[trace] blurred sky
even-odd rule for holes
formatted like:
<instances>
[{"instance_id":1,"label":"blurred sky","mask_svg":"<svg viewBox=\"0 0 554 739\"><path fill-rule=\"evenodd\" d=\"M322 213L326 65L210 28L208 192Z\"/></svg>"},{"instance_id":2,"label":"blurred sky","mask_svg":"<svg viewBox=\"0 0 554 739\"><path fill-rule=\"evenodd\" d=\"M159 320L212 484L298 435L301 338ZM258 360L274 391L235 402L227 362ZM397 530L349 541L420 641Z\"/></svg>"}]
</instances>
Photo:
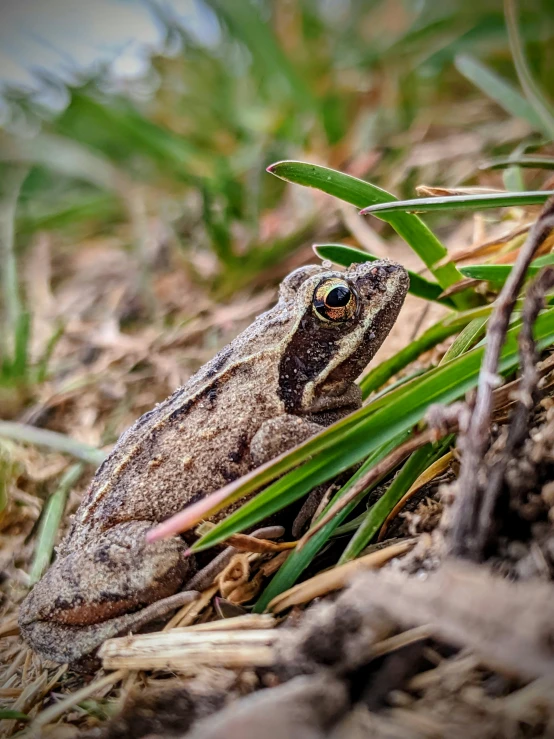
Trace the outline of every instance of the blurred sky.
<instances>
[{"instance_id":1,"label":"blurred sky","mask_svg":"<svg viewBox=\"0 0 554 739\"><path fill-rule=\"evenodd\" d=\"M100 61L112 63L114 73L121 77L134 77L143 72L148 58L148 49L159 49L163 38L163 31L148 0L0 0L0 83L12 83L33 87L40 85L32 71L43 69L65 78L69 70L88 68ZM198 34L204 36L210 33L210 20L197 0L161 0L158 4Z\"/></svg>"}]
</instances>

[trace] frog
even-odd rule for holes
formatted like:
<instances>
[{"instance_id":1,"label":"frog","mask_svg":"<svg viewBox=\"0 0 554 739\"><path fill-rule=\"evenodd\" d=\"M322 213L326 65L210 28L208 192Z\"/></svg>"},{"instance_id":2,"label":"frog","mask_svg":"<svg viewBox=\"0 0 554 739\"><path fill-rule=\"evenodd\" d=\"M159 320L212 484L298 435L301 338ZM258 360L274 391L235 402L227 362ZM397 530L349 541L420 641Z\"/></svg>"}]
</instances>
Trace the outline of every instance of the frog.
<instances>
[{"instance_id":1,"label":"frog","mask_svg":"<svg viewBox=\"0 0 554 739\"><path fill-rule=\"evenodd\" d=\"M163 521L307 439L362 406L361 388L356 382L394 325L409 287L409 275L400 264L387 260L356 263L343 270L324 263L301 266L282 280L276 304L260 316L170 396L140 417L119 439L94 476L58 549L54 562L22 602L19 617L20 633L36 653L54 662L76 664L92 655L106 639L140 629L148 621L163 615L188 598L184 586L195 570L188 550L195 532L149 542L146 533ZM230 512L229 507L209 520L215 522Z\"/></svg>"}]
</instances>

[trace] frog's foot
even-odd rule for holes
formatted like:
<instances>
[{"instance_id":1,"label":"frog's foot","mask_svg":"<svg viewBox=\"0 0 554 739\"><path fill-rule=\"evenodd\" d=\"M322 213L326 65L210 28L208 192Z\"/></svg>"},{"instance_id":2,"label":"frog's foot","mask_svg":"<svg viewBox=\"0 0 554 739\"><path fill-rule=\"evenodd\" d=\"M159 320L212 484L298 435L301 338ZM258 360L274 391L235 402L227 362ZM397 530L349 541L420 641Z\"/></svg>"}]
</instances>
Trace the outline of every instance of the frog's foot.
<instances>
[{"instance_id":1,"label":"frog's foot","mask_svg":"<svg viewBox=\"0 0 554 739\"><path fill-rule=\"evenodd\" d=\"M95 651L105 640L134 631L138 631L149 623L184 605L199 597L199 592L190 590L175 594L148 606L137 612L128 614L99 623L86 626L71 626L54 622L36 621L29 624L21 623L21 631L26 640L30 642L35 650L55 662L72 664L80 662L85 657Z\"/></svg>"},{"instance_id":2,"label":"frog's foot","mask_svg":"<svg viewBox=\"0 0 554 739\"><path fill-rule=\"evenodd\" d=\"M141 613L147 613L149 607L176 593L190 576L192 561L183 555L187 545L181 539L175 538L152 544L146 543L146 532L152 525L152 521L133 521L123 523L89 537L83 546L77 547L57 560L23 602L20 609L19 621L22 633L32 647L48 658L57 661L87 654L106 638L135 625Z\"/></svg>"}]
</instances>

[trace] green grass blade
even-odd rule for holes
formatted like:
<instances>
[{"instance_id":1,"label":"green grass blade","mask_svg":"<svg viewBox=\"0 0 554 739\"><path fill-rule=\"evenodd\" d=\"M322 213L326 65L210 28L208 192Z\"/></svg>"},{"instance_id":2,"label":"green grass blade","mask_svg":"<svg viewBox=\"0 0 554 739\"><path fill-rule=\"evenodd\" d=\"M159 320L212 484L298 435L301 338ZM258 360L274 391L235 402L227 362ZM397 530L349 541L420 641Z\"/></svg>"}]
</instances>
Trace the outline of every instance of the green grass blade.
<instances>
[{"instance_id":1,"label":"green grass blade","mask_svg":"<svg viewBox=\"0 0 554 739\"><path fill-rule=\"evenodd\" d=\"M209 7L216 12L218 19L225 24L233 36L244 44L249 50L255 62L255 66L261 73L264 80L271 79L274 85L282 88L282 92L287 96L290 89L301 109L312 109L316 107L316 101L309 87L298 73L299 69L292 64L274 34L270 23L261 16L259 4L248 0L236 0L229 2L222 0L206 0Z\"/></svg>"},{"instance_id":2,"label":"green grass blade","mask_svg":"<svg viewBox=\"0 0 554 739\"><path fill-rule=\"evenodd\" d=\"M30 721L30 716L20 711L10 709L0 708L0 720Z\"/></svg>"},{"instance_id":3,"label":"green grass blade","mask_svg":"<svg viewBox=\"0 0 554 739\"><path fill-rule=\"evenodd\" d=\"M352 264L378 260L377 257L354 247L337 244L315 244L313 248L316 254L323 260L328 260L345 267L349 267ZM448 306L453 308L453 302L449 299L445 299L439 297L443 291L440 285L430 281L409 270L410 284L409 292L424 299L434 301Z\"/></svg>"},{"instance_id":4,"label":"green grass blade","mask_svg":"<svg viewBox=\"0 0 554 739\"><path fill-rule=\"evenodd\" d=\"M493 158L479 165L479 170L498 169L508 168L512 166L516 166L524 168L533 168L550 170L554 169L554 157L550 157L545 155L540 156L528 155L522 155L518 157L499 157Z\"/></svg>"},{"instance_id":5,"label":"green grass blade","mask_svg":"<svg viewBox=\"0 0 554 739\"><path fill-rule=\"evenodd\" d=\"M419 476L444 453L445 449L452 441L452 435L448 435L447 439L435 444L428 444L414 452L405 463L384 494L371 508L367 513L364 520L348 544L339 560L339 564L357 558L378 532L389 514Z\"/></svg>"},{"instance_id":6,"label":"green grass blade","mask_svg":"<svg viewBox=\"0 0 554 739\"><path fill-rule=\"evenodd\" d=\"M487 281L493 286L497 288L502 286L512 269L512 265L470 265L459 268L463 275L472 279Z\"/></svg>"},{"instance_id":7,"label":"green grass blade","mask_svg":"<svg viewBox=\"0 0 554 739\"><path fill-rule=\"evenodd\" d=\"M513 192L520 192L526 189L522 171L520 167L514 165L514 166L505 169L502 173L502 178L504 189Z\"/></svg>"},{"instance_id":8,"label":"green grass blade","mask_svg":"<svg viewBox=\"0 0 554 739\"><path fill-rule=\"evenodd\" d=\"M397 200L394 196L383 189L359 179L326 167L297 161L281 161L269 166L267 171L286 181L305 186L315 188L349 203L359 208L363 208L369 204L386 204ZM446 249L427 226L415 215L404 213L385 214L383 217L418 255L430 270L444 290L461 279L461 275L453 264L449 263L439 267L434 266L447 255ZM458 295L455 300L457 305L466 304L465 299Z\"/></svg>"},{"instance_id":9,"label":"green grass blade","mask_svg":"<svg viewBox=\"0 0 554 739\"><path fill-rule=\"evenodd\" d=\"M16 472L15 468L16 466L9 451L5 448L6 444L0 444L0 516L8 505L10 484L13 477Z\"/></svg>"},{"instance_id":10,"label":"green grass blade","mask_svg":"<svg viewBox=\"0 0 554 739\"><path fill-rule=\"evenodd\" d=\"M416 212L449 211L455 210L484 209L501 207L522 206L543 204L550 196L554 195L554 190L542 191L514 192L469 195L444 196L427 198L418 198L390 203L379 204L370 206L361 211L363 215L370 214L380 217L384 214L403 212L411 213Z\"/></svg>"},{"instance_id":11,"label":"green grass blade","mask_svg":"<svg viewBox=\"0 0 554 739\"><path fill-rule=\"evenodd\" d=\"M292 451L235 486L226 500L226 505L244 497L279 475L286 473L218 524L192 546L192 551L201 551L221 542L231 535L277 512L307 493L317 485L326 481L345 471L396 436L410 429L423 418L429 406L435 403L447 404L460 397L476 384L484 349L480 346L450 362L434 369L381 398L374 404L369 404ZM499 367L500 373L514 369L518 362L517 335L520 327L514 327L508 332ZM536 321L535 334L538 346L543 347L554 343L554 309L549 309ZM290 470L310 457L314 457L300 467Z\"/></svg>"},{"instance_id":12,"label":"green grass blade","mask_svg":"<svg viewBox=\"0 0 554 739\"><path fill-rule=\"evenodd\" d=\"M0 436L16 441L47 447L70 455L87 463L97 466L102 463L106 456L104 452L60 433L15 422L5 421L0 421Z\"/></svg>"},{"instance_id":13,"label":"green grass blade","mask_svg":"<svg viewBox=\"0 0 554 739\"><path fill-rule=\"evenodd\" d=\"M39 525L35 553L30 573L30 584L35 584L42 576L50 564L54 547L70 490L75 485L82 473L84 466L81 462L70 466L63 476L56 491L47 499Z\"/></svg>"},{"instance_id":14,"label":"green grass blade","mask_svg":"<svg viewBox=\"0 0 554 739\"><path fill-rule=\"evenodd\" d=\"M502 286L510 273L512 269L512 265L490 265L485 264L481 265L470 265L459 268L464 276L474 279L487 281L495 286ZM554 264L554 254L548 254L534 260L529 267L527 271L527 278L534 276L542 267Z\"/></svg>"},{"instance_id":15,"label":"green grass blade","mask_svg":"<svg viewBox=\"0 0 554 739\"><path fill-rule=\"evenodd\" d=\"M21 322L21 317L23 310L19 290L17 266L15 254L15 220L20 191L28 173L28 168L17 168L10 172L0 185L0 273L2 280L1 309L2 307L6 317L6 332L12 343L11 349L15 350L16 335Z\"/></svg>"},{"instance_id":16,"label":"green grass blade","mask_svg":"<svg viewBox=\"0 0 554 739\"><path fill-rule=\"evenodd\" d=\"M29 361L30 334L31 330L31 321L30 314L26 311L22 311L18 318L15 332L14 343L14 351L13 374L15 381L23 381L28 379Z\"/></svg>"},{"instance_id":17,"label":"green grass blade","mask_svg":"<svg viewBox=\"0 0 554 739\"><path fill-rule=\"evenodd\" d=\"M374 393L372 399L372 404L378 399L389 393L399 387L426 373L431 368L428 366L426 367L421 367L403 376L399 377L393 382L380 389L379 392Z\"/></svg>"},{"instance_id":18,"label":"green grass blade","mask_svg":"<svg viewBox=\"0 0 554 739\"><path fill-rule=\"evenodd\" d=\"M535 81L528 65L519 31L515 0L505 0L504 5L507 30L514 63L521 86L527 99L542 123L542 130L546 132L550 139L554 139L554 112L539 86Z\"/></svg>"},{"instance_id":19,"label":"green grass blade","mask_svg":"<svg viewBox=\"0 0 554 739\"><path fill-rule=\"evenodd\" d=\"M313 536L300 551L292 551L288 558L265 589L255 605L254 612L259 613L263 612L272 599L295 584L298 578L309 565L333 535L341 524L355 508L362 498L369 494L380 481L376 481L373 485L364 491L332 520ZM340 490L336 492L321 515L327 511L335 502L346 494L362 475L366 473L372 466L378 463L383 459L397 446L407 439L408 434L404 433L394 438L371 454L360 468Z\"/></svg>"},{"instance_id":20,"label":"green grass blade","mask_svg":"<svg viewBox=\"0 0 554 739\"><path fill-rule=\"evenodd\" d=\"M466 352L481 339L485 332L488 319L487 317L478 317L473 320L463 329L441 359L440 365L448 362Z\"/></svg>"},{"instance_id":21,"label":"green grass blade","mask_svg":"<svg viewBox=\"0 0 554 739\"><path fill-rule=\"evenodd\" d=\"M48 375L48 371L51 358L59 340L60 340L64 332L64 327L61 323L56 326L47 343L42 356L37 364L36 373L36 381L40 383L44 382Z\"/></svg>"},{"instance_id":22,"label":"green grass blade","mask_svg":"<svg viewBox=\"0 0 554 739\"><path fill-rule=\"evenodd\" d=\"M460 55L455 58L455 65L459 72L489 97L499 104L504 110L514 117L526 120L534 130L540 131L550 138L549 130L545 128L541 118L525 98L508 82L480 62L468 55Z\"/></svg>"},{"instance_id":23,"label":"green grass blade","mask_svg":"<svg viewBox=\"0 0 554 739\"><path fill-rule=\"evenodd\" d=\"M137 156L147 157L161 169L169 172L179 180L186 182L195 182L196 175L206 171L206 158L202 156L196 147L186 139L147 118L125 98L112 96L108 102L98 100L80 89L72 88L70 104L56 121L56 131L63 136L81 143L99 152L109 152L113 163L123 162Z\"/></svg>"},{"instance_id":24,"label":"green grass blade","mask_svg":"<svg viewBox=\"0 0 554 739\"><path fill-rule=\"evenodd\" d=\"M33 165L40 164L69 177L86 181L102 189L110 191L120 189L127 185L126 176L121 170L112 165L107 158L86 148L69 138L43 133L29 140L18 137L5 135L0 138L0 160L17 164Z\"/></svg>"},{"instance_id":25,"label":"green grass blade","mask_svg":"<svg viewBox=\"0 0 554 739\"><path fill-rule=\"evenodd\" d=\"M17 220L17 229L20 236L34 233L43 230L51 230L74 229L84 222L101 222L106 225L124 217L123 203L110 192L98 192L90 195L82 196L75 202L69 205L65 202L51 208L33 208L33 212L22 214Z\"/></svg>"}]
</instances>

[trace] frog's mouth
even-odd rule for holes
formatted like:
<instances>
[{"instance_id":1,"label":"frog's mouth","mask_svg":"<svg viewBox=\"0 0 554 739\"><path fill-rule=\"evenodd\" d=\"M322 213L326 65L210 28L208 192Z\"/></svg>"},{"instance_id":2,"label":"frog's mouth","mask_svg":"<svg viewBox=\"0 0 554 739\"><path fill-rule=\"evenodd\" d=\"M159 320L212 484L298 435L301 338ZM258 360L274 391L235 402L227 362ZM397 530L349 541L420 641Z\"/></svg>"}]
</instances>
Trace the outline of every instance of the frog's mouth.
<instances>
[{"instance_id":1,"label":"frog's mouth","mask_svg":"<svg viewBox=\"0 0 554 739\"><path fill-rule=\"evenodd\" d=\"M358 386L346 378L342 380L329 382L324 385L317 388L317 395L314 394L308 386L305 390L305 394L303 406L303 412L311 414L315 414L323 411L334 410L356 409L360 407L361 399L361 395Z\"/></svg>"}]
</instances>

